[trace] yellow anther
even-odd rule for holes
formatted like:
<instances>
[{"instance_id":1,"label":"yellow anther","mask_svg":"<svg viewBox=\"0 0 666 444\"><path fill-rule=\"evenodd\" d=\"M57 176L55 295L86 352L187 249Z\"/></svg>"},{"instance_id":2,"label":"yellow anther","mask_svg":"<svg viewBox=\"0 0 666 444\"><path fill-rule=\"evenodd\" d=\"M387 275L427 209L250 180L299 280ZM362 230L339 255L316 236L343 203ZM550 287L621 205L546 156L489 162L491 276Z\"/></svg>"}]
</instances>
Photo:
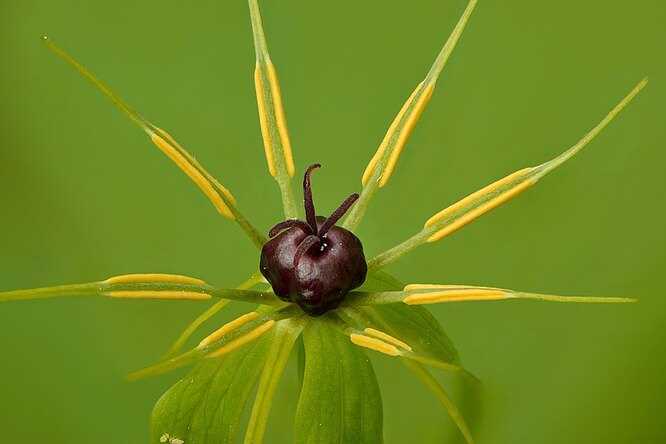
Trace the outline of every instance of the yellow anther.
<instances>
[{"instance_id":1,"label":"yellow anther","mask_svg":"<svg viewBox=\"0 0 666 444\"><path fill-rule=\"evenodd\" d=\"M205 338L199 343L198 348L202 348L218 340L227 334L239 328L249 322L257 318L260 315L256 312L249 312L225 324L217 330Z\"/></svg>"},{"instance_id":2,"label":"yellow anther","mask_svg":"<svg viewBox=\"0 0 666 444\"><path fill-rule=\"evenodd\" d=\"M422 82L417 86L394 119L389 128L377 151L365 169L362 179L362 183L365 187L374 173L378 164L384 156L390 144L394 144L379 181L379 186L382 187L388 182L394 170L400 155L407 141L427 104L431 97L434 90L434 84L425 84Z\"/></svg>"},{"instance_id":3,"label":"yellow anther","mask_svg":"<svg viewBox=\"0 0 666 444\"><path fill-rule=\"evenodd\" d=\"M409 284L404 287L403 291L408 292L412 291L425 290L438 289L457 288L462 287L458 285L450 285L428 284Z\"/></svg>"},{"instance_id":4,"label":"yellow anther","mask_svg":"<svg viewBox=\"0 0 666 444\"><path fill-rule=\"evenodd\" d=\"M234 219L232 212L226 204L220 194L221 193L232 202L234 201L233 197L227 189L218 184L214 184L201 172L174 146L173 142L169 142L155 132L149 131L148 133L152 142L174 162L201 190L208 198L219 212L225 217L229 219Z\"/></svg>"},{"instance_id":5,"label":"yellow anther","mask_svg":"<svg viewBox=\"0 0 666 444\"><path fill-rule=\"evenodd\" d=\"M411 294L404 298L403 302L409 305L416 305L449 302L472 301L482 301L501 300L511 298L510 294L503 290L495 289L477 289L465 288L457 290L453 289L420 293Z\"/></svg>"},{"instance_id":6,"label":"yellow anther","mask_svg":"<svg viewBox=\"0 0 666 444\"><path fill-rule=\"evenodd\" d=\"M268 320L248 333L232 341L206 356L209 358L213 358L220 357L235 350L240 347L254 340L255 340L268 331L276 324L275 320Z\"/></svg>"},{"instance_id":7,"label":"yellow anther","mask_svg":"<svg viewBox=\"0 0 666 444\"><path fill-rule=\"evenodd\" d=\"M259 114L260 124L264 146L265 154L269 171L272 177L277 177L277 170L274 157L272 140L265 100L263 82L259 65L257 64L254 75L257 101Z\"/></svg>"},{"instance_id":8,"label":"yellow anther","mask_svg":"<svg viewBox=\"0 0 666 444\"><path fill-rule=\"evenodd\" d=\"M393 173L398 161L399 157L402 152L409 137L413 131L421 116L432 96L434 89L434 84L427 84L424 88L421 94L406 120L398 136L397 140L382 174L379 184L380 187L385 186Z\"/></svg>"},{"instance_id":9,"label":"yellow anther","mask_svg":"<svg viewBox=\"0 0 666 444\"><path fill-rule=\"evenodd\" d=\"M395 346L387 343L379 339L364 335L360 334L351 334L350 337L351 342L359 346L374 350L391 356L399 356L400 352Z\"/></svg>"},{"instance_id":10,"label":"yellow anther","mask_svg":"<svg viewBox=\"0 0 666 444\"><path fill-rule=\"evenodd\" d=\"M286 168L290 177L293 177L295 173L295 168L293 160L292 150L287 128L286 119L282 101L281 92L276 71L272 62L268 61L268 78L271 86L271 90L277 123L278 130L280 137Z\"/></svg>"},{"instance_id":11,"label":"yellow anther","mask_svg":"<svg viewBox=\"0 0 666 444\"><path fill-rule=\"evenodd\" d=\"M464 198L434 215L425 222L424 227L429 227L443 220L452 216L461 210L475 203L481 198L494 192L500 191L505 186L517 181L521 181L528 177L529 174L532 170L532 168L524 168L509 175L473 193Z\"/></svg>"},{"instance_id":12,"label":"yellow anther","mask_svg":"<svg viewBox=\"0 0 666 444\"><path fill-rule=\"evenodd\" d=\"M401 122L407 110L413 101L422 84L419 84L411 94L398 113L392 122L380 145L364 171L362 178L362 183L365 187L370 178L374 173L377 164L381 159L383 157L389 142L395 133L397 128Z\"/></svg>"},{"instance_id":13,"label":"yellow anther","mask_svg":"<svg viewBox=\"0 0 666 444\"><path fill-rule=\"evenodd\" d=\"M118 298L141 299L157 299L180 300L206 300L211 299L211 295L204 293L188 291L165 291L143 290L138 290L136 291L113 291L104 293L107 297Z\"/></svg>"},{"instance_id":14,"label":"yellow anther","mask_svg":"<svg viewBox=\"0 0 666 444\"><path fill-rule=\"evenodd\" d=\"M275 143L271 129L271 110L274 114L274 121L282 149L285 167L288 174L291 178L295 173L295 168L293 160L292 150L286 123L286 119L282 102L281 94L276 72L271 60L263 62L257 62L254 75L260 123L265 153L270 174L275 178L277 175L277 168L275 160ZM268 81L268 91L265 84L264 74ZM266 103L268 98L271 103Z\"/></svg>"},{"instance_id":15,"label":"yellow anther","mask_svg":"<svg viewBox=\"0 0 666 444\"><path fill-rule=\"evenodd\" d=\"M167 282L177 284L206 285L206 283L202 280L186 276L170 274L147 273L145 274L131 274L112 277L106 280L105 283L110 284L150 283L163 282Z\"/></svg>"},{"instance_id":16,"label":"yellow anther","mask_svg":"<svg viewBox=\"0 0 666 444\"><path fill-rule=\"evenodd\" d=\"M384 332L371 328L365 328L364 331L368 336L371 336L384 341L395 345L407 351L412 351L412 349L409 345L402 341Z\"/></svg>"},{"instance_id":17,"label":"yellow anther","mask_svg":"<svg viewBox=\"0 0 666 444\"><path fill-rule=\"evenodd\" d=\"M533 180L527 180L520 183L514 187L500 194L465 214L453 223L443 228L435 233L426 240L429 242L433 242L439 240L448 235L458 230L482 215L504 203L524 191L535 183Z\"/></svg>"}]
</instances>

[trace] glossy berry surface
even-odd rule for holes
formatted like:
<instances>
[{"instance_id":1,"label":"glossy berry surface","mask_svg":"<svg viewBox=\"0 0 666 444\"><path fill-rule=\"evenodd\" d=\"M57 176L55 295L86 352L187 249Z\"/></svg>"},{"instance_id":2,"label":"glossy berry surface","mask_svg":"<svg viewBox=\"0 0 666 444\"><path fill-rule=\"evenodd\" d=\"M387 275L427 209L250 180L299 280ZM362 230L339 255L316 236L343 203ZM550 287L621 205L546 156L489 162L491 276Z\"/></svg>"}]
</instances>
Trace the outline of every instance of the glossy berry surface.
<instances>
[{"instance_id":1,"label":"glossy berry surface","mask_svg":"<svg viewBox=\"0 0 666 444\"><path fill-rule=\"evenodd\" d=\"M367 266L361 242L352 232L335 224L358 199L358 194L352 194L327 218L316 215L311 193L310 176L312 171L321 166L316 164L309 167L304 176L303 184L306 221L294 220L287 220L276 225L269 232L270 240L264 244L261 254L260 265L261 272L271 285L276 295L283 300L298 304L307 314L317 316L337 307L349 292L363 284L367 273Z\"/></svg>"}]
</instances>

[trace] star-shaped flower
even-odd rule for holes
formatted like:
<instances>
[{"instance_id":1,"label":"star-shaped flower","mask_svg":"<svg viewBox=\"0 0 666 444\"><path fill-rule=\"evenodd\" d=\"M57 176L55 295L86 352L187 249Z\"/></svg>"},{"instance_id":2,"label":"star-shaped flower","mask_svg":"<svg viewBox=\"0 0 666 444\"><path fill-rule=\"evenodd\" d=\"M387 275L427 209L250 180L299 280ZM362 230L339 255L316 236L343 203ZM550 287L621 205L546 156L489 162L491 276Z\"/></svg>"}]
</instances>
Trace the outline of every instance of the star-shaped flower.
<instances>
[{"instance_id":1,"label":"star-shaped flower","mask_svg":"<svg viewBox=\"0 0 666 444\"><path fill-rule=\"evenodd\" d=\"M221 288L196 278L178 275L148 273L116 276L97 282L0 293L0 301L73 296L100 296L112 298L199 301L218 300L190 324L159 363L130 374L135 379L194 364L192 371L164 394L153 410L151 443L235 443L248 401L252 399L244 443L262 443L277 383L296 344L299 357L302 384L295 422L295 442L348 442L373 443L382 441L382 404L376 377L364 351L369 349L400 360L436 395L468 443L472 442L471 430L430 368L458 375L473 385L477 380L461 366L457 351L435 318L420 305L467 301L532 300L583 303L624 303L634 299L546 295L477 285L404 284L381 269L417 247L440 240L528 189L587 145L645 87L647 80L642 81L578 142L558 156L539 165L518 170L432 215L413 236L366 261L363 243L354 233L375 194L389 182L409 137L434 92L436 82L459 39L477 2L471 0L423 81L418 84L396 116L362 175L362 193L350 195L329 217L316 216L310 175L319 165L310 166L303 176L304 218L300 218L291 182L296 172L276 71L269 54L257 1L249 0L256 55L255 82L260 123L268 169L280 188L284 214L266 236L242 214L232 193L208 172L171 135L139 115L88 70L48 38L43 38L47 47L89 80L146 133L150 140L196 184L222 216L237 223L261 253L259 270L236 288ZM219 327L186 352L181 350L202 324L233 300L259 305L255 309Z\"/></svg>"}]
</instances>

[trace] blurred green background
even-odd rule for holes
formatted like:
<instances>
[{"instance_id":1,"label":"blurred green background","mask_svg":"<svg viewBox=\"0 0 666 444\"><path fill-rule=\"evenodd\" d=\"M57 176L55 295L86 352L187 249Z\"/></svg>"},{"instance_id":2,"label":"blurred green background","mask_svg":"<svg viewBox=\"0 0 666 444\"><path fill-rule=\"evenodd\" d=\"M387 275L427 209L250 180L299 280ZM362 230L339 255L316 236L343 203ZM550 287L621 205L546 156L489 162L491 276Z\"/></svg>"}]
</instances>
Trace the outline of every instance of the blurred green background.
<instances>
[{"instance_id":1,"label":"blurred green background","mask_svg":"<svg viewBox=\"0 0 666 444\"><path fill-rule=\"evenodd\" d=\"M481 0L391 181L376 197L359 232L369 254L380 252L417 231L427 217L458 198L514 170L547 160L576 141L646 74L652 83L589 148L529 192L442 242L418 250L389 268L404 281L481 284L550 293L636 296L642 300L635 306L586 306L528 303L455 304L431 308L459 347L466 366L484 381L487 396L485 420L477 434L479 443L656 443L666 441L664 425L666 306L662 279L666 263L665 198L666 5L661 1L575 1ZM95 280L117 274L142 271L176 272L201 277L220 285L235 285L257 266L258 254L235 225L219 217L194 186L147 141L145 135L39 42L39 34L49 33L151 120L170 131L234 192L243 211L264 230L280 218L278 190L265 168L251 75L254 59L245 1L120 1L110 2L3 0L0 15L0 208L0 290ZM317 160L325 166L314 182L320 210L325 214L360 184L360 175L395 113L425 72L465 6L465 0L363 1L312 2L267 0L262 3L268 41L281 79L298 170ZM0 306L0 439L4 442L36 443L147 442L150 407L178 375L131 384L124 381L125 373L154 361L204 305L96 300L56 300L7 304ZM451 423L434 399L394 361L373 357L383 389L386 443L443 442ZM288 442L297 389L296 372L287 370L271 421L268 443ZM219 320L248 307L238 305Z\"/></svg>"}]
</instances>

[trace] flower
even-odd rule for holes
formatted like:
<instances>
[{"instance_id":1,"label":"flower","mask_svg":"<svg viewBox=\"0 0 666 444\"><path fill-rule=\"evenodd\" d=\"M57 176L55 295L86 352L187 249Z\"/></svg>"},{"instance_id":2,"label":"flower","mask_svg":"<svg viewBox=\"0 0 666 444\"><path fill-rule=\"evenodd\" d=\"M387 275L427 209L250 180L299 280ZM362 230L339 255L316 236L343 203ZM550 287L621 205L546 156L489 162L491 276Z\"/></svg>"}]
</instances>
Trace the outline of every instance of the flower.
<instances>
[{"instance_id":1,"label":"flower","mask_svg":"<svg viewBox=\"0 0 666 444\"><path fill-rule=\"evenodd\" d=\"M197 278L168 274L137 274L116 276L98 282L0 293L0 301L79 295L116 298L202 301L219 299L181 335L161 362L130 375L135 379L194 363L193 371L171 388L158 402L153 413L153 442L231 442L236 437L247 401L253 400L244 441L261 443L278 380L298 340L302 342L302 386L296 418L296 440L342 441L350 435L360 442L380 442L382 431L381 400L373 369L363 352L366 348L400 360L435 393L468 442L473 442L469 428L441 384L432 377L429 367L459 375L473 383L474 377L462 368L455 348L430 313L419 305L464 301L527 299L561 302L594 303L628 302L632 299L551 296L483 286L426 284L404 285L381 269L419 246L440 240L529 188L588 144L647 84L644 79L591 131L561 155L536 167L522 169L476 192L427 219L422 229L396 246L368 260L368 277L364 286L345 295L339 306L316 318L289 301L280 300L265 284L263 277L256 272L237 288L219 288ZM362 174L362 191L341 227L353 232L362 219L375 193L384 187L395 172L402 150L434 92L435 84L462 33L477 1L472 0L423 81L419 83L392 123L384 139ZM269 174L275 178L281 192L284 214L279 220L299 218L291 183L296 171L275 67L270 58L256 0L249 0L257 59L255 77L260 123ZM152 143L163 152L197 185L222 216L237 223L256 247L263 248L268 240L241 212L232 193L201 166L173 137L138 114L90 72L46 37L46 46L79 71L145 131ZM232 300L253 303L259 307L221 326L188 351L180 352L198 327Z\"/></svg>"}]
</instances>

